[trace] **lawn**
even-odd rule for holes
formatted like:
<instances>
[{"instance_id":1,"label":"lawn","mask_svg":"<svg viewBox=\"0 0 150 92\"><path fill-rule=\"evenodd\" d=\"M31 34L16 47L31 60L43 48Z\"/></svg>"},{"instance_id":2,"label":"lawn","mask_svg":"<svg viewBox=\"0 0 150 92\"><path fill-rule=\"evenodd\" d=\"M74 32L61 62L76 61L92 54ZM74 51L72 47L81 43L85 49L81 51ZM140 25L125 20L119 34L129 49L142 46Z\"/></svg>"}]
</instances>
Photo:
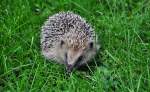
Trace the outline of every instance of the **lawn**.
<instances>
[{"instance_id":1,"label":"lawn","mask_svg":"<svg viewBox=\"0 0 150 92\"><path fill-rule=\"evenodd\" d=\"M1 0L0 3L0 92L56 92L122 92L150 92L150 0ZM40 52L40 35L41 27L46 19L51 15L52 15L60 11L71 11L82 16L92 25L96 32L98 36L101 47L97 54L91 61L95 63L89 65L83 70L74 70L70 76L70 77L66 75L64 66L55 63L48 60L44 59Z\"/></svg>"}]
</instances>

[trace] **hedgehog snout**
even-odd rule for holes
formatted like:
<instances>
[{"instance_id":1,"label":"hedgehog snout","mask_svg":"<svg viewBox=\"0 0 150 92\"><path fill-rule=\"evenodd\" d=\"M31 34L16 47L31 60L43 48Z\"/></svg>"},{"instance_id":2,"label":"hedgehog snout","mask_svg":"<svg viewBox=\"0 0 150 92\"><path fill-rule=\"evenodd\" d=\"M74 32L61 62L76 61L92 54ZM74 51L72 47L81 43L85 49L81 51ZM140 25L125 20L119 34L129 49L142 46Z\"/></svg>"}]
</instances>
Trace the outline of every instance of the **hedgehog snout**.
<instances>
[{"instance_id":1,"label":"hedgehog snout","mask_svg":"<svg viewBox=\"0 0 150 92\"><path fill-rule=\"evenodd\" d=\"M67 73L71 73L72 72L73 68L76 68L80 66L80 62L82 62L82 60L83 56L80 56L74 64L68 64L67 60L65 60L66 67Z\"/></svg>"},{"instance_id":2,"label":"hedgehog snout","mask_svg":"<svg viewBox=\"0 0 150 92\"><path fill-rule=\"evenodd\" d=\"M73 68L73 65L69 64L68 65L67 53L65 53L65 60L64 61L66 66L66 70L68 74L72 72Z\"/></svg>"},{"instance_id":3,"label":"hedgehog snout","mask_svg":"<svg viewBox=\"0 0 150 92\"><path fill-rule=\"evenodd\" d=\"M67 65L67 70L66 68L67 72L67 73L71 73L73 69L73 65Z\"/></svg>"}]
</instances>

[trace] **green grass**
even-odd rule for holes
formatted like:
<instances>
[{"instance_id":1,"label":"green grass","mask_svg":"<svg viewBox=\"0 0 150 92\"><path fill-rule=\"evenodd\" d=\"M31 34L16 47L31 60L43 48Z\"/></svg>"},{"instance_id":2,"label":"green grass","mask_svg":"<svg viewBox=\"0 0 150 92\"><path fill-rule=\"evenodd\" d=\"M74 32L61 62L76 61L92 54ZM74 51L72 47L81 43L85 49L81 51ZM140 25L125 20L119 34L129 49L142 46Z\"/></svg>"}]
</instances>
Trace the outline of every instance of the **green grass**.
<instances>
[{"instance_id":1,"label":"green grass","mask_svg":"<svg viewBox=\"0 0 150 92\"><path fill-rule=\"evenodd\" d=\"M47 92L51 91L56 92L104 92L150 92L150 0L1 0L0 5L0 92L6 91L7 92L42 92L40 91ZM72 11L80 15L85 18L88 22L92 24L95 30L99 37L99 40L101 43L102 48L101 49L93 60L97 63L93 65L89 65L86 71L75 70L69 78L65 73L64 66L49 62L42 57L40 53L40 33L41 27L46 19L51 15L56 13L60 11L68 11L68 10ZM96 64L102 62L102 64L98 65Z\"/></svg>"}]
</instances>

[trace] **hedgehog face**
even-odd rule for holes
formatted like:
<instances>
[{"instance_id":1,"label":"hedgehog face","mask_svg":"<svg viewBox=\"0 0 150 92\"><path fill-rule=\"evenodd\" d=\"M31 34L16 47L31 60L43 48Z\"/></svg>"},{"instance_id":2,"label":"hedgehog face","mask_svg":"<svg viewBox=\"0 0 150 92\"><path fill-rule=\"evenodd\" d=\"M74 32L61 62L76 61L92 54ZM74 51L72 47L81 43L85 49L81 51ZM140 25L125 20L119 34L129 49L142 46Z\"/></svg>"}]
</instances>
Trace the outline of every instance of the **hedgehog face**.
<instances>
[{"instance_id":1,"label":"hedgehog face","mask_svg":"<svg viewBox=\"0 0 150 92\"><path fill-rule=\"evenodd\" d=\"M79 48L70 46L72 47L70 47L63 41L61 41L60 48L62 55L61 53L61 57L64 59L62 59L64 62L66 66L67 71L70 72L71 72L73 68L76 68L88 62L96 53L97 47L96 49L96 44L93 43L95 42L88 42L85 47L81 47Z\"/></svg>"}]
</instances>

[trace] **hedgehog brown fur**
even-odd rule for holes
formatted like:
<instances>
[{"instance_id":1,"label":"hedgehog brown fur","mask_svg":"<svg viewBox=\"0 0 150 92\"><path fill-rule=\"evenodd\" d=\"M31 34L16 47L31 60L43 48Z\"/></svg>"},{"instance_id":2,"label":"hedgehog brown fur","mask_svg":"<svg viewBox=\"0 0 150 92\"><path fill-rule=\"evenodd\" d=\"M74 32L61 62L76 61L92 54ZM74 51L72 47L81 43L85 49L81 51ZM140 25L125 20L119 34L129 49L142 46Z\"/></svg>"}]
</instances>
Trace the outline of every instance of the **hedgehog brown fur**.
<instances>
[{"instance_id":1,"label":"hedgehog brown fur","mask_svg":"<svg viewBox=\"0 0 150 92\"><path fill-rule=\"evenodd\" d=\"M88 62L96 53L96 52L99 48L99 46L97 42L97 38L90 24L89 24L82 18L78 15L68 11L69 12L60 12L49 17L42 27L41 38L41 45L42 53L47 59L51 59L54 60L59 63L67 65L66 66L68 71L70 71L74 68L73 67L79 66Z\"/></svg>"}]
</instances>

